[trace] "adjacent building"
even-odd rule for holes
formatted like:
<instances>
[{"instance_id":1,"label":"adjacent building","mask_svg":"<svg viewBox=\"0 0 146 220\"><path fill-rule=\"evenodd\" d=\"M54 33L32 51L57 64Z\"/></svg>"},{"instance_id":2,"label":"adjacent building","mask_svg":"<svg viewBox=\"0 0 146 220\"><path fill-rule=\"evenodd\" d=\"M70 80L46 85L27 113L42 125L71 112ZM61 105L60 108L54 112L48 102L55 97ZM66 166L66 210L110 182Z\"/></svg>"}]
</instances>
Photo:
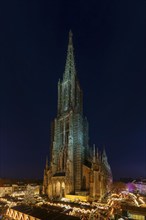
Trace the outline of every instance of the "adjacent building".
<instances>
[{"instance_id":1,"label":"adjacent building","mask_svg":"<svg viewBox=\"0 0 146 220\"><path fill-rule=\"evenodd\" d=\"M87 196L91 199L95 200L100 198L109 190L112 179L112 175L110 167L108 163L105 148L101 154L95 146L95 144L93 147L89 146L88 126L88 122L86 118L83 113L83 96L79 81L76 72L74 57L74 51L72 39L72 33L70 30L69 35L69 39L66 62L65 69L62 80L59 79L58 86L58 100L57 115L52 124L52 128L50 152L50 162L48 165L48 158L44 172L43 189L43 193L48 195L48 197L53 198L57 198L65 197L68 195L72 195Z\"/></svg>"},{"instance_id":2,"label":"adjacent building","mask_svg":"<svg viewBox=\"0 0 146 220\"><path fill-rule=\"evenodd\" d=\"M40 193L40 185L34 184L0 184L0 198L3 197L7 196L7 195L15 197L20 196L24 196L25 194L30 192L35 195L39 195Z\"/></svg>"}]
</instances>

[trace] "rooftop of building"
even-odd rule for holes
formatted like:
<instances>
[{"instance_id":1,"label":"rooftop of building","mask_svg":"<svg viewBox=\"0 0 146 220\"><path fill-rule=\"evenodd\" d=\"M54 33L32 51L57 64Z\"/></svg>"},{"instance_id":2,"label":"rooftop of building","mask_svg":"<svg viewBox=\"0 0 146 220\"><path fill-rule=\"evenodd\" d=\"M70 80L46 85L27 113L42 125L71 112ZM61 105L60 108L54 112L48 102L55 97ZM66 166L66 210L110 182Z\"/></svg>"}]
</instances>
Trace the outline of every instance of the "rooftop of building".
<instances>
[{"instance_id":1,"label":"rooftop of building","mask_svg":"<svg viewBox=\"0 0 146 220\"><path fill-rule=\"evenodd\" d=\"M76 220L80 218L77 217L66 215L62 213L60 213L64 211L63 208L52 206L49 207L51 208L45 209L37 207L32 207L24 205L19 205L21 206L16 206L12 208L12 209L22 213L24 213L30 216L32 216L39 219L43 220L50 219L50 220L56 218L56 219L59 218L61 220Z\"/></svg>"},{"instance_id":2,"label":"rooftop of building","mask_svg":"<svg viewBox=\"0 0 146 220\"><path fill-rule=\"evenodd\" d=\"M12 179L4 178L0 178L0 186L8 186L17 185L21 186L30 184L31 185L38 185L42 184L42 180L38 180L28 179Z\"/></svg>"}]
</instances>

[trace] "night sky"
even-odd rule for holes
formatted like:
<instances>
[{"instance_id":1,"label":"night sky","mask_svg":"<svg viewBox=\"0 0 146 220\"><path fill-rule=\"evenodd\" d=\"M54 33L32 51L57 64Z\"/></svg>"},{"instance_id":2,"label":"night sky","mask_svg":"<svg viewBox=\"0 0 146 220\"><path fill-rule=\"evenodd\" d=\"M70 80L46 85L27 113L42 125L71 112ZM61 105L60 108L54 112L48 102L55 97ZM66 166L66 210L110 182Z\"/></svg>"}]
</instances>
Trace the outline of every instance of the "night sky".
<instances>
[{"instance_id":1,"label":"night sky","mask_svg":"<svg viewBox=\"0 0 146 220\"><path fill-rule=\"evenodd\" d=\"M101 149L104 144L107 153L109 162L115 179L122 177L146 177L146 148L145 135L146 131L145 122L146 103L145 88L145 46L144 42L145 34L145 1L138 0L117 0L113 1L105 0L39 0L16 0L8 0L0 2L0 177L25 178L42 178L45 164L45 158L49 151L50 137L50 123L56 115L57 107L57 87L58 79L62 78L64 70L67 50L68 38L68 33L71 28L73 35L73 40L77 73L84 95L84 113L88 119L89 125L90 145L95 144Z\"/></svg>"}]
</instances>

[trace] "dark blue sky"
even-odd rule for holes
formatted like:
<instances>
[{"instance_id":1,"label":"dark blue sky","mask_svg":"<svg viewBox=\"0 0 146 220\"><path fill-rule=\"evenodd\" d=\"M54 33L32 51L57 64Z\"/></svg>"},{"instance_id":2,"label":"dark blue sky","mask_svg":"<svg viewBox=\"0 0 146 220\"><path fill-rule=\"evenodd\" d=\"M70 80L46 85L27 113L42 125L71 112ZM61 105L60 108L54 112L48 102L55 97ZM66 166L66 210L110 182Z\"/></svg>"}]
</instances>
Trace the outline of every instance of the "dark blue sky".
<instances>
[{"instance_id":1,"label":"dark blue sky","mask_svg":"<svg viewBox=\"0 0 146 220\"><path fill-rule=\"evenodd\" d=\"M68 40L68 32L72 28L77 73L84 95L84 112L88 119L89 123L90 143L94 143L101 149L103 144L105 146L111 166L114 178L125 177L146 177L146 169L145 114L146 110L145 105L145 46L144 42L145 34L145 1L129 0L114 1L102 0L48 0L35 1L28 0L15 1L8 0L0 2L0 122L0 177L18 177L39 178L43 176L43 171L45 163L45 158L49 151L50 135L50 123L56 115L57 101L57 85L58 79L62 77L64 70Z\"/></svg>"}]
</instances>

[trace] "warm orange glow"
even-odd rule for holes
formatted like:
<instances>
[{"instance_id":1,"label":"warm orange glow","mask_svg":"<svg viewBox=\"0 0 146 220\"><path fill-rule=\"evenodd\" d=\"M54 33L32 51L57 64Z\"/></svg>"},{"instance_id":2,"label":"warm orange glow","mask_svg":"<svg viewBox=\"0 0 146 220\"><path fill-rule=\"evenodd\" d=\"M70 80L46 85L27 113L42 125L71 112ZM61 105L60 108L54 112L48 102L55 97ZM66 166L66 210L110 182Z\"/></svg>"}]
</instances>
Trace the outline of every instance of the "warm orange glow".
<instances>
[{"instance_id":1,"label":"warm orange glow","mask_svg":"<svg viewBox=\"0 0 146 220\"><path fill-rule=\"evenodd\" d=\"M65 198L69 199L71 201L78 201L76 200L87 202L88 200L88 196L84 196L72 195L66 195Z\"/></svg>"}]
</instances>

